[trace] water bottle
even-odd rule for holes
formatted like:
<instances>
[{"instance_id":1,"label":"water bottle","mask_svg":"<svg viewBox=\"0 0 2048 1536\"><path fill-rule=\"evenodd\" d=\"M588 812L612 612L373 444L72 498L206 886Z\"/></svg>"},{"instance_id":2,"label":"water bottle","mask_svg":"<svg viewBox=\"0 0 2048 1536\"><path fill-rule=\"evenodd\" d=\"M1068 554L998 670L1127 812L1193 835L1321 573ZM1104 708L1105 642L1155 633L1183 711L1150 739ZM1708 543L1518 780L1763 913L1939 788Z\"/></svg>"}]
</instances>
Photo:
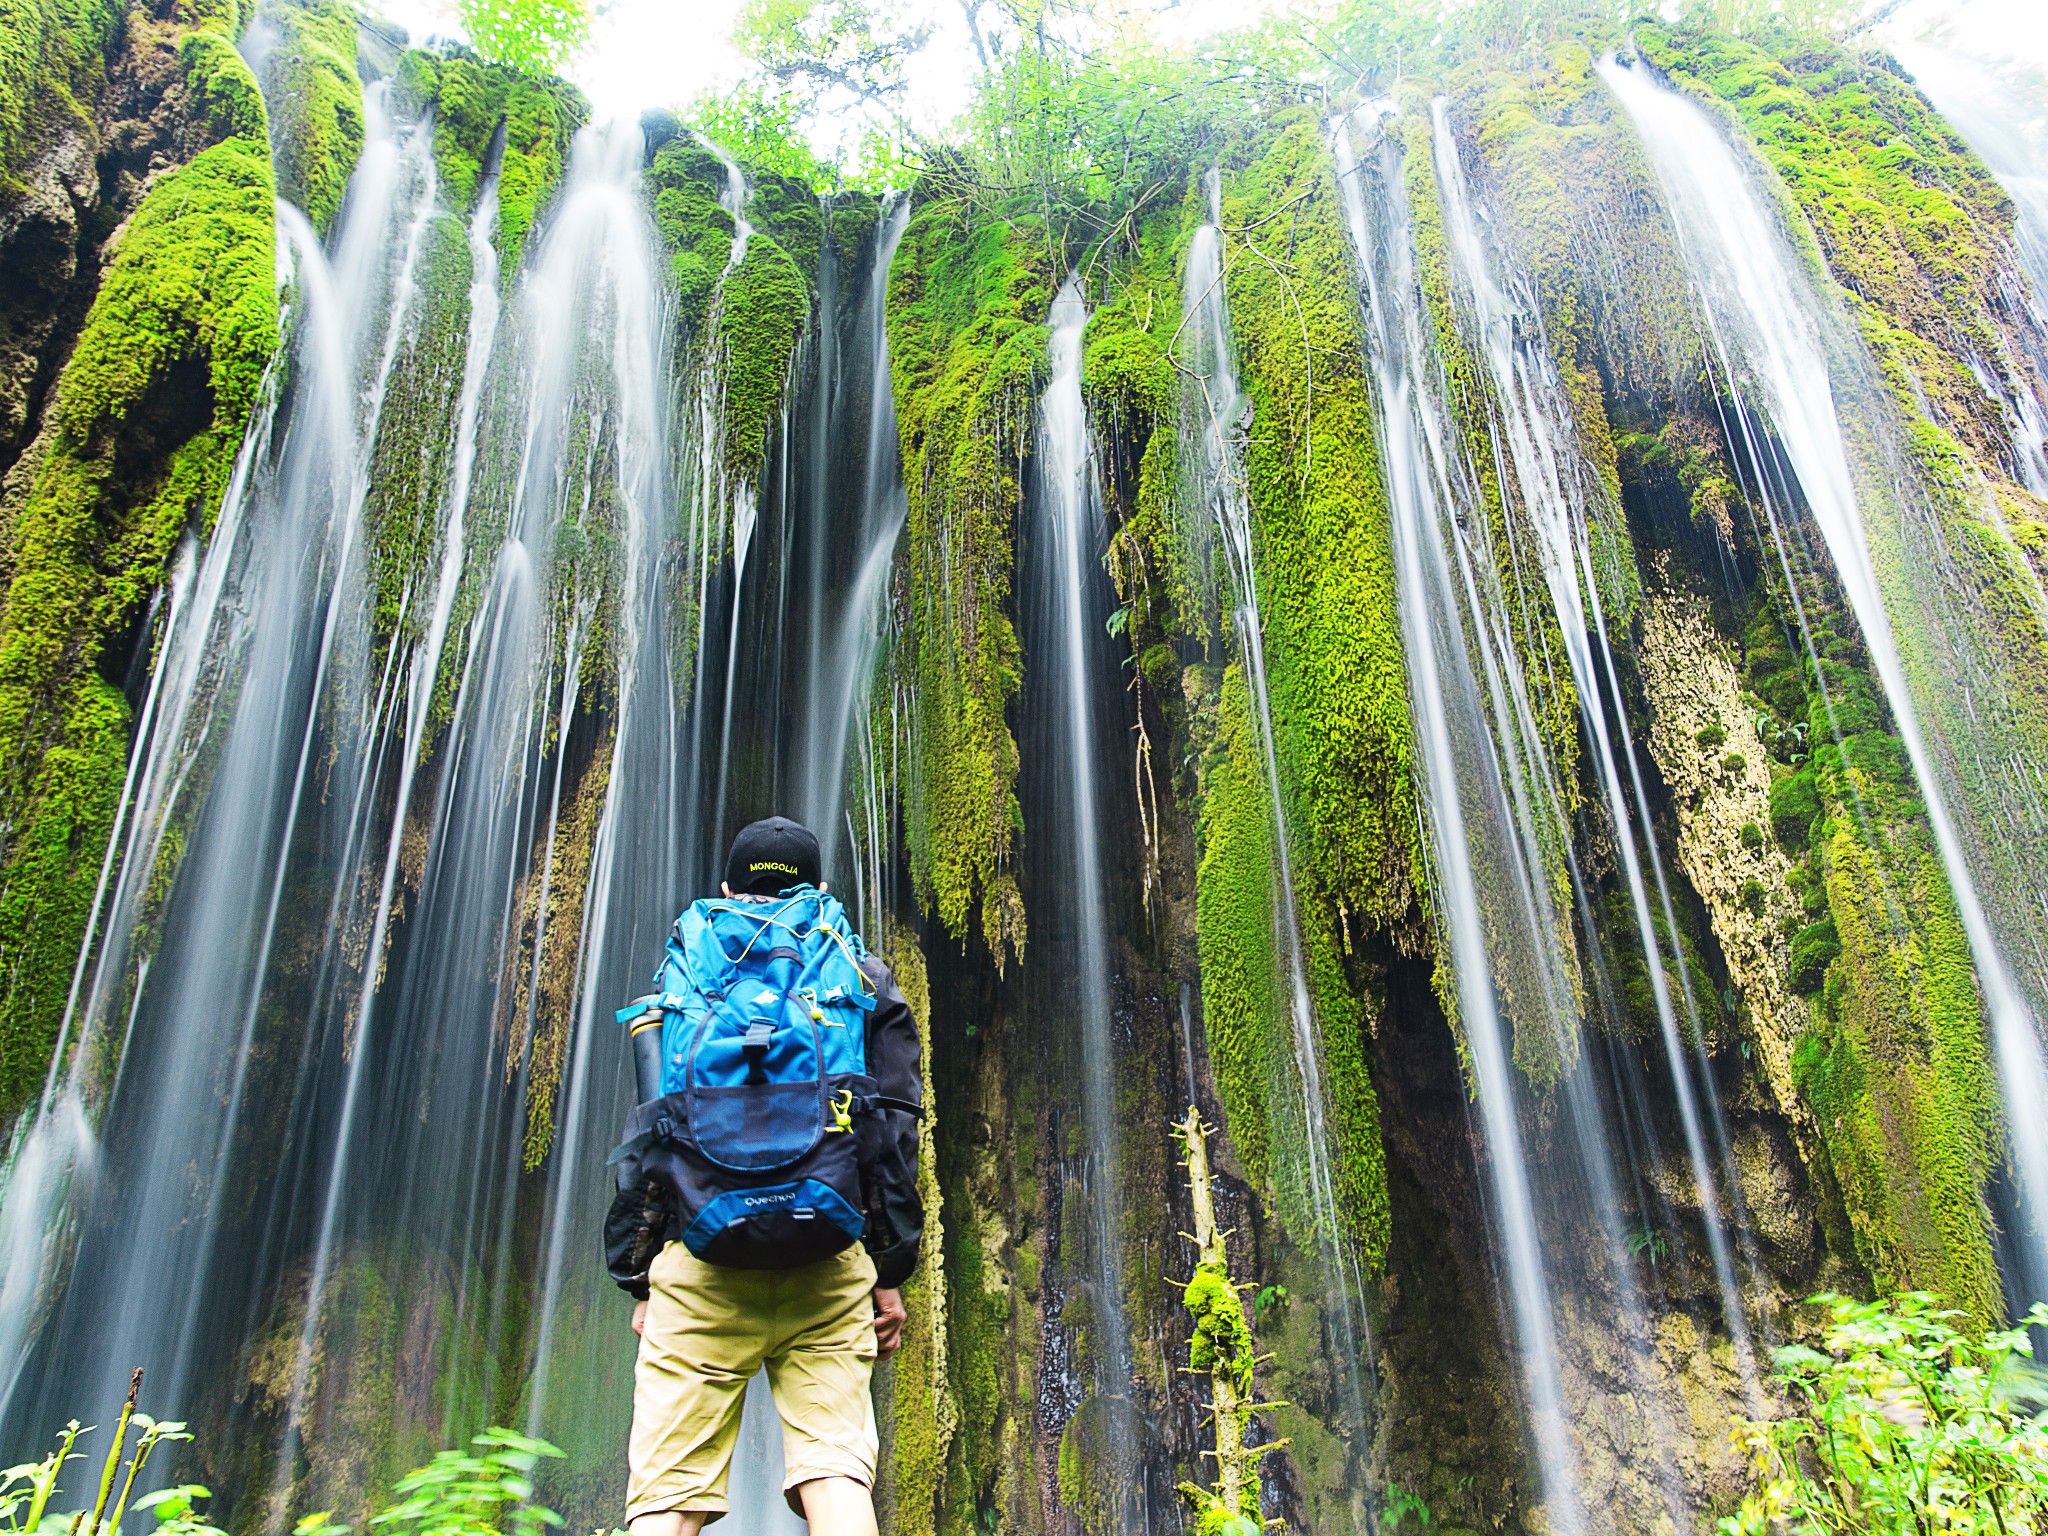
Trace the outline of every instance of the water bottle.
<instances>
[{"instance_id":1,"label":"water bottle","mask_svg":"<svg viewBox=\"0 0 2048 1536\"><path fill-rule=\"evenodd\" d=\"M636 1102L645 1103L662 1096L663 1062L663 1014L658 1008L650 1006L654 999L641 999L616 1013L617 1021L627 1029L631 1046L636 1082Z\"/></svg>"}]
</instances>

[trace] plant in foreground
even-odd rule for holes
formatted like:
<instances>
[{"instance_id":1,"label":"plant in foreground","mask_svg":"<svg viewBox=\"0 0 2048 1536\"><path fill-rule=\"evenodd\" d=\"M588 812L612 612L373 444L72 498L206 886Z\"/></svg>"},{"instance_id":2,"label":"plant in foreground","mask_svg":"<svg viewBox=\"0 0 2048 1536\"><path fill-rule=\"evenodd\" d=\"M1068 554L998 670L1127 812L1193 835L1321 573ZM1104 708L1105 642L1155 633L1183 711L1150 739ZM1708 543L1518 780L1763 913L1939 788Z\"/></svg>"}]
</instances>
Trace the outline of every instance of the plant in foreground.
<instances>
[{"instance_id":1,"label":"plant in foreground","mask_svg":"<svg viewBox=\"0 0 2048 1536\"><path fill-rule=\"evenodd\" d=\"M157 1421L135 1408L143 1372L137 1369L97 1481L95 1502L88 1508L60 1512L55 1506L65 1465L84 1459L75 1447L92 1429L73 1420L58 1434L55 1449L41 1461L0 1470L0 1536L117 1536L128 1508L155 1514L155 1536L226 1536L198 1512L211 1490L196 1484L177 1485L132 1497L158 1445L191 1440L183 1422ZM536 1501L533 1475L542 1460L563 1455L554 1445L495 1427L474 1438L471 1451L447 1450L394 1484L394 1501L369 1518L364 1536L537 1536L564 1523L557 1513ZM323 1511L305 1516L294 1525L294 1536L345 1536L351 1528Z\"/></svg>"},{"instance_id":2,"label":"plant in foreground","mask_svg":"<svg viewBox=\"0 0 2048 1536\"><path fill-rule=\"evenodd\" d=\"M1794 1344L1774 1352L1775 1372L1788 1390L1790 1412L1775 1421L1737 1420L1733 1438L1750 1456L1761 1486L1718 1526L1723 1536L1852 1532L1884 1536L2034 1536L2048 1531L2048 1431L2035 1378L2025 1363L2034 1353L2028 1330L2048 1326L2048 1306L2037 1304L2018 1327L1969 1337L1953 1326L1962 1313L1941 1308L1938 1296L1913 1291L1866 1303L1828 1293L1811 1298L1832 1311L1820 1351Z\"/></svg>"}]
</instances>

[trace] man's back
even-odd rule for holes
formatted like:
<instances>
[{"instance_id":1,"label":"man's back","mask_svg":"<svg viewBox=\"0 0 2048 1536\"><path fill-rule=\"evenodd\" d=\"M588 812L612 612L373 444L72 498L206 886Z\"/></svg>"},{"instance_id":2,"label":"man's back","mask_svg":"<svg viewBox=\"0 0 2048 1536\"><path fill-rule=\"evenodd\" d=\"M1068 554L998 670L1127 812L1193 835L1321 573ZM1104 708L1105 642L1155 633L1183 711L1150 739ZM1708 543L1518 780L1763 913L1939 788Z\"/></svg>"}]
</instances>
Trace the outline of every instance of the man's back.
<instances>
[{"instance_id":1,"label":"man's back","mask_svg":"<svg viewBox=\"0 0 2048 1536\"><path fill-rule=\"evenodd\" d=\"M796 824L775 818L746 828L734 842L722 897L697 902L677 920L651 994L620 1014L634 1031L641 1090L614 1161L618 1191L606 1224L607 1265L620 1285L641 1299L628 1517L638 1536L691 1532L726 1510L725 1484L746 1381L765 1364L785 1426L785 1496L825 1532L872 1531L871 1486L877 1445L868 1387L873 1358L895 1346L904 1314L896 1290L915 1268L924 1215L916 1187L921 1047L915 1022L886 963L867 952L818 877L816 839Z\"/></svg>"}]
</instances>

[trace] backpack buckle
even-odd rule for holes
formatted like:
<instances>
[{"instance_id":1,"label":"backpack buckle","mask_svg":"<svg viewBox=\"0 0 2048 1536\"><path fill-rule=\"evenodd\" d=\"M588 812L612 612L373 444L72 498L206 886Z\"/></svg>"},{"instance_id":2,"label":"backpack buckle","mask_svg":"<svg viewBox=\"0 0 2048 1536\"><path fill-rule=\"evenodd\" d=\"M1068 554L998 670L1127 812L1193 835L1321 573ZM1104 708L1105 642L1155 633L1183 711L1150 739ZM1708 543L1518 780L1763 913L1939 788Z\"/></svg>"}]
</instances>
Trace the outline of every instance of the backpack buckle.
<instances>
[{"instance_id":1,"label":"backpack buckle","mask_svg":"<svg viewBox=\"0 0 2048 1536\"><path fill-rule=\"evenodd\" d=\"M765 1062L773 1032L773 1023L760 1019L749 1020L743 1041L742 1051L747 1063L747 1084L752 1085L766 1084Z\"/></svg>"}]
</instances>

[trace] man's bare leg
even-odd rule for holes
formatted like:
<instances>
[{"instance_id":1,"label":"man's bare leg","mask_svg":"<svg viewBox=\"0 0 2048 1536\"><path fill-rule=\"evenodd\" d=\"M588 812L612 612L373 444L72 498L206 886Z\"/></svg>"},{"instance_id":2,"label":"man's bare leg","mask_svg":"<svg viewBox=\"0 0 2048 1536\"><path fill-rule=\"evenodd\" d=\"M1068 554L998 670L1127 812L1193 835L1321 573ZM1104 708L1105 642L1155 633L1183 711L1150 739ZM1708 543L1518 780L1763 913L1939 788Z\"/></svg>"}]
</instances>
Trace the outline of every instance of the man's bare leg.
<instances>
[{"instance_id":1,"label":"man's bare leg","mask_svg":"<svg viewBox=\"0 0 2048 1536\"><path fill-rule=\"evenodd\" d=\"M701 1511L676 1512L668 1511L640 1515L629 1523L630 1536L699 1536L706 1521L706 1513Z\"/></svg>"},{"instance_id":2,"label":"man's bare leg","mask_svg":"<svg viewBox=\"0 0 2048 1536\"><path fill-rule=\"evenodd\" d=\"M814 1479L800 1484L797 1489L812 1536L878 1536L870 1488L854 1478L839 1476ZM636 1525L635 1536L642 1536Z\"/></svg>"}]
</instances>

